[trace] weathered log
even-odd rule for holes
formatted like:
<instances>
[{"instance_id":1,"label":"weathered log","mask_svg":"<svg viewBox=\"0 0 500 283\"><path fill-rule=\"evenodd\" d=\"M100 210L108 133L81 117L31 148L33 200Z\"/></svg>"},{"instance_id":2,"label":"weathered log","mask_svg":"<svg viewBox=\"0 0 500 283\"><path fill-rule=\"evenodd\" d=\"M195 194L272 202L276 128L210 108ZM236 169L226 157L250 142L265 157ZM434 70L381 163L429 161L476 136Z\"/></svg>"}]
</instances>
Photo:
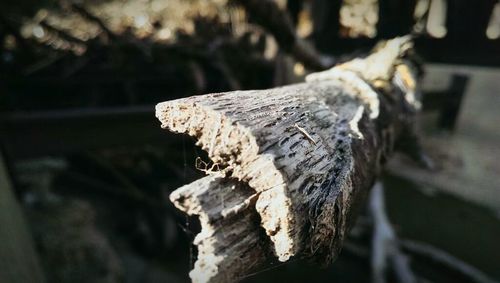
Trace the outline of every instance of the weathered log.
<instances>
[{"instance_id":1,"label":"weathered log","mask_svg":"<svg viewBox=\"0 0 500 283\"><path fill-rule=\"evenodd\" d=\"M216 175L211 175L198 180L173 192L170 198L178 208L190 215L198 215L203 230L194 238L194 243L198 248L198 259L195 264L194 269L190 274L193 281L202 282L209 278L214 282L233 282L241 276L258 267L266 260L266 252L269 248L265 233L260 227L260 219L252 207L255 203L258 194L247 185L236 180L228 180Z\"/></svg>"},{"instance_id":2,"label":"weathered log","mask_svg":"<svg viewBox=\"0 0 500 283\"><path fill-rule=\"evenodd\" d=\"M156 113L164 128L177 133L186 133L196 138L198 144L203 148L219 170L216 177L211 176L172 192L171 199L177 207L191 215L200 215L202 231L195 241L201 251L191 277L195 282L209 282L234 281L266 261L265 255L273 254L281 261L287 261L293 256L310 257L324 264L331 263L338 254L355 214L400 135L411 125L419 103L415 96L415 73L410 62L404 58L411 45L408 38L399 38L387 42L377 51L364 59L357 59L323 72L310 75L305 83L266 90L238 91L191 97L157 104ZM221 183L220 178L240 181L236 189L229 189L234 183ZM250 243L254 246L260 243L259 248L251 249L253 255L247 254ZM256 226L254 220L260 218L260 227ZM266 233L258 233L261 226Z\"/></svg>"}]
</instances>

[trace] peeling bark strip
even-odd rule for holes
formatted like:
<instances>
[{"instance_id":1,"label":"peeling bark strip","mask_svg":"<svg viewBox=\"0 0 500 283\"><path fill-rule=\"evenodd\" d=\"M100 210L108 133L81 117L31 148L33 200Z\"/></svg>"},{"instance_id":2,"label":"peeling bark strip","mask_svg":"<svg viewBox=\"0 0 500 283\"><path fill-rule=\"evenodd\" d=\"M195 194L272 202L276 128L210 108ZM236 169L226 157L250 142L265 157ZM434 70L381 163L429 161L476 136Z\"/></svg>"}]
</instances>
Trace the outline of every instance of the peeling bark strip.
<instances>
[{"instance_id":1,"label":"peeling bark strip","mask_svg":"<svg viewBox=\"0 0 500 283\"><path fill-rule=\"evenodd\" d=\"M176 207L190 215L198 215L203 230L194 238L194 243L198 248L198 259L195 264L194 270L189 273L194 282L205 282L209 279L214 282L235 282L242 274L246 274L260 265L266 260L266 252L269 248L265 234L260 227L260 219L258 215L252 208L258 195L245 184L232 180L225 179L216 175L211 175L198 180L188 185L182 187L173 192L170 197Z\"/></svg>"},{"instance_id":2,"label":"peeling bark strip","mask_svg":"<svg viewBox=\"0 0 500 283\"><path fill-rule=\"evenodd\" d=\"M171 199L178 208L191 215L199 215L203 230L194 240L201 252L190 277L197 282L229 282L247 274L266 260L265 254L275 254L280 261L286 261L293 256L311 257L322 263L328 264L337 256L357 208L367 194L384 161L404 129L410 127L419 104L415 94L415 73L410 62L404 58L411 45L408 37L387 41L371 55L363 59L357 59L335 67L327 71L310 75L305 83L266 90L238 91L191 97L157 104L156 113L164 128L177 133L186 133L194 137L221 171L172 192Z\"/></svg>"}]
</instances>

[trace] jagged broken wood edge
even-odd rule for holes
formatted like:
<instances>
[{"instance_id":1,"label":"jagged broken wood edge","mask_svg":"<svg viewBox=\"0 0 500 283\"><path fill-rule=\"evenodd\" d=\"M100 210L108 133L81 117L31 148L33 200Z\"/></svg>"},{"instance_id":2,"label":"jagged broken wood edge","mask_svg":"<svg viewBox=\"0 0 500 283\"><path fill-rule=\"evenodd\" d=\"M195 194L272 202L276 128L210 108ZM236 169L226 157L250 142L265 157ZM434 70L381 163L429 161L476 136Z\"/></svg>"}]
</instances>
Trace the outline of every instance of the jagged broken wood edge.
<instances>
[{"instance_id":1,"label":"jagged broken wood edge","mask_svg":"<svg viewBox=\"0 0 500 283\"><path fill-rule=\"evenodd\" d=\"M266 260L261 256L272 252L283 262L296 255L311 257L323 263L329 263L337 256L357 208L365 197L384 161L390 153L403 128L407 127L419 106L415 93L415 73L409 63L402 58L408 49L409 38L398 38L388 42L378 51L364 59L352 61L327 71L310 75L306 83L265 90L230 92L197 96L161 103L156 106L156 115L162 123L162 127L174 132L188 134L196 138L197 142L223 170L217 173L217 178L239 183L238 190L229 190L211 175L173 192L171 199L178 208L191 215L200 215L204 241L197 241L199 251L209 251L200 254L190 277L197 282L228 282L239 278ZM253 214L265 232L265 239L247 232L261 229L247 220L230 222L236 225L230 241L221 236L229 225L223 219L246 219L246 214ZM248 259L244 250L234 248L236 243L245 243L258 239L262 244L269 238L271 244L258 246L264 251ZM213 200L218 212L210 211L202 205L208 199ZM248 192L228 203L225 198L244 190ZM376 73L376 62L384 62ZM218 221L210 221L216 214ZM218 199L212 195L225 196Z\"/></svg>"},{"instance_id":2,"label":"jagged broken wood edge","mask_svg":"<svg viewBox=\"0 0 500 283\"><path fill-rule=\"evenodd\" d=\"M264 233L260 227L260 219L251 206L255 204L257 194L245 184L232 179L226 179L216 173L200 179L178 189L171 194L171 198L176 206L190 215L198 215L202 229L201 233L197 234L193 242L198 248L198 259L190 276L195 282L204 282L208 279L214 282L233 282L239 279L240 274L245 274L250 270L257 268L266 260L267 252L269 245ZM231 270L231 272L219 272L222 270Z\"/></svg>"}]
</instances>

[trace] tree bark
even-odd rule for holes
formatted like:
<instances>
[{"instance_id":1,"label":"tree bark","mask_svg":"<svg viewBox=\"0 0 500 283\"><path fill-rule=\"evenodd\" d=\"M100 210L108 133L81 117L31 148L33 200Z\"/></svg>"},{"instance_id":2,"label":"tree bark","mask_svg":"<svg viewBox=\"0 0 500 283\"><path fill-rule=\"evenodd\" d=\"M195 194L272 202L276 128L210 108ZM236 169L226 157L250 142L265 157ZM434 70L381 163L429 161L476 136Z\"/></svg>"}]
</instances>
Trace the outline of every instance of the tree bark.
<instances>
[{"instance_id":1,"label":"tree bark","mask_svg":"<svg viewBox=\"0 0 500 283\"><path fill-rule=\"evenodd\" d=\"M407 59L411 44L407 36L388 41L368 57L351 61L324 72L308 75L306 83L266 90L238 91L191 97L157 104L156 113L164 128L174 132L189 134L197 139L197 144L207 151L217 171L208 170L209 176L183 187L172 193L171 199L178 208L191 215L199 215L202 229L195 241L200 251L194 270L190 274L194 282L232 282L260 267L274 255L279 261L286 262L292 257L309 257L323 264L331 263L339 253L349 227L381 168L404 129L411 128L419 103L416 97L416 76L411 62Z\"/></svg>"}]
</instances>

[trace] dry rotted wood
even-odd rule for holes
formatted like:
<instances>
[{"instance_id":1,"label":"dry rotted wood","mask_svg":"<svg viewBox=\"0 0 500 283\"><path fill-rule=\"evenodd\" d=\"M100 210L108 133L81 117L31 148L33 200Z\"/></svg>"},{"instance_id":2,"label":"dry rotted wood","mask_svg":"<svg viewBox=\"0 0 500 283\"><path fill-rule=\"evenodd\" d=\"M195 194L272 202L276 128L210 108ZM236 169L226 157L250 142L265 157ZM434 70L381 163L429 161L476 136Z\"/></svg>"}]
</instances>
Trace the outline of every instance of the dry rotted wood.
<instances>
[{"instance_id":1,"label":"dry rotted wood","mask_svg":"<svg viewBox=\"0 0 500 283\"><path fill-rule=\"evenodd\" d=\"M409 61L405 59L410 43L408 38L399 38L387 42L376 52L364 59L357 59L324 72L310 75L305 83L266 90L238 91L191 97L157 104L156 113L164 128L177 133L185 133L193 136L221 171L180 189L171 194L171 199L178 208L191 215L199 215L203 229L195 241L200 251L191 278L197 282L231 282L263 264L272 253L281 261L287 261L293 256L309 257L327 265L337 256L357 209L365 198L376 177L403 130L410 127L419 104L415 96L415 75Z\"/></svg>"},{"instance_id":2,"label":"dry rotted wood","mask_svg":"<svg viewBox=\"0 0 500 283\"><path fill-rule=\"evenodd\" d=\"M266 252L269 248L265 234L259 225L259 217L252 208L258 195L247 185L236 180L228 180L219 175L211 175L198 180L188 185L182 187L172 193L171 198L176 206L190 215L198 215L203 230L194 238L194 243L198 248L198 259L195 264L194 269L190 274L193 281L204 282L205 278L209 278L214 282L233 282L241 276L258 267L266 260ZM227 272L219 272L223 269Z\"/></svg>"}]
</instances>

